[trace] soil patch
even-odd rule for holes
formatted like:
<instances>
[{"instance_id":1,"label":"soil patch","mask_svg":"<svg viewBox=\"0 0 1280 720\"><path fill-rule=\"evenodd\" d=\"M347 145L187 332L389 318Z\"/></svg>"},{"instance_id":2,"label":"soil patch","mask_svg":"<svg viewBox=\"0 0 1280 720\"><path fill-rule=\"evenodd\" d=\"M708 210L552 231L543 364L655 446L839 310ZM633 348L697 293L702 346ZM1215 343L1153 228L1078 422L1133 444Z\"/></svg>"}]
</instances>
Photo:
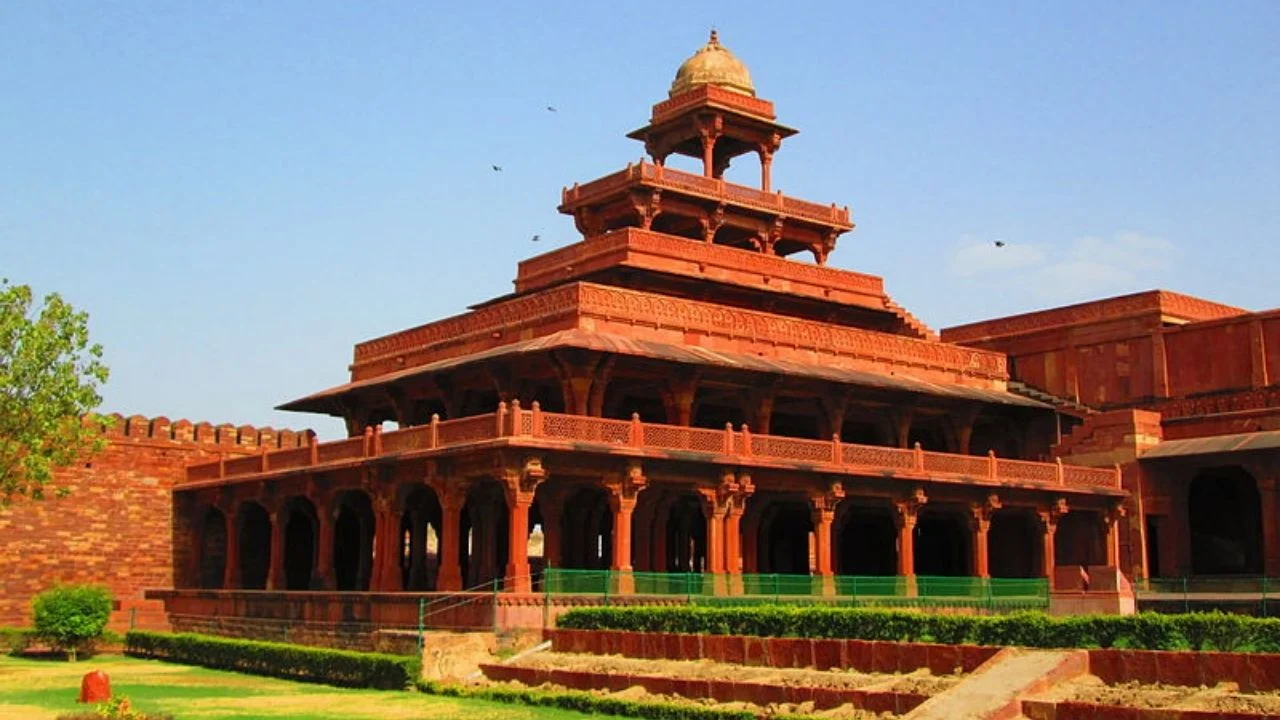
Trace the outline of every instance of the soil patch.
<instances>
[{"instance_id":1,"label":"soil patch","mask_svg":"<svg viewBox=\"0 0 1280 720\"><path fill-rule=\"evenodd\" d=\"M1148 709L1191 710L1218 712L1242 712L1273 716L1280 716L1280 692L1248 693L1240 692L1235 683L1223 683L1213 687L1194 687L1131 682L1107 685L1097 678L1091 676L1065 685L1046 695L1045 699L1103 704Z\"/></svg>"},{"instance_id":2,"label":"soil patch","mask_svg":"<svg viewBox=\"0 0 1280 720\"><path fill-rule=\"evenodd\" d=\"M819 670L745 666L704 660L688 661L641 659L612 656L547 652L533 655L510 664L517 667L579 671L617 675L645 675L686 679L711 680L838 689L868 689L933 695L950 688L962 679L959 675L934 676L926 668L907 674L866 673L849 670L817 671Z\"/></svg>"}]
</instances>

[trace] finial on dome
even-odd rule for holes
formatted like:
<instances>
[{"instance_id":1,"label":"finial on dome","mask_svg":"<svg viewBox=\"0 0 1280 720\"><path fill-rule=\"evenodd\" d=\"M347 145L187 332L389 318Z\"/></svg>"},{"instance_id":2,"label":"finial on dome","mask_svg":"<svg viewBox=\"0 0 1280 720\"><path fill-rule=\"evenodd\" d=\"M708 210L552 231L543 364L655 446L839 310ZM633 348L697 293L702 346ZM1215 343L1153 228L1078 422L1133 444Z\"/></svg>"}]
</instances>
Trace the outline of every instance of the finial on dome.
<instances>
[{"instance_id":1,"label":"finial on dome","mask_svg":"<svg viewBox=\"0 0 1280 720\"><path fill-rule=\"evenodd\" d=\"M726 48L720 44L717 29L712 26L708 42L683 63L678 70L669 92L671 97L700 85L713 85L751 96L756 94L748 71L744 64Z\"/></svg>"}]
</instances>

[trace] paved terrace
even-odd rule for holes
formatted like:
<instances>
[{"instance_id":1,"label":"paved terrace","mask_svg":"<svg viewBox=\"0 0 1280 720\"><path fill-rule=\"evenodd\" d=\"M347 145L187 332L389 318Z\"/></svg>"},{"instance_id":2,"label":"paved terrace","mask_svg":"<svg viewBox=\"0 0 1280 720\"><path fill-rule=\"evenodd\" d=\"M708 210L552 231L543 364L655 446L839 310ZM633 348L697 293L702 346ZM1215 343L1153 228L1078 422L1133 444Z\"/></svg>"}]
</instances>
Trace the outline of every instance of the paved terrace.
<instances>
[{"instance_id":1,"label":"paved terrace","mask_svg":"<svg viewBox=\"0 0 1280 720\"><path fill-rule=\"evenodd\" d=\"M754 434L746 427L716 430L631 421L542 412L536 402L530 411L522 409L517 401L490 414L444 421L435 416L429 424L385 432L370 427L363 436L301 447L263 452L256 455L191 465L178 491L306 471L327 470L361 464L370 460L427 456L484 446L508 446L684 460L743 466L791 468L814 472L870 477L1123 496L1119 468L1092 468L1056 463L923 451L919 446L909 449Z\"/></svg>"}]
</instances>

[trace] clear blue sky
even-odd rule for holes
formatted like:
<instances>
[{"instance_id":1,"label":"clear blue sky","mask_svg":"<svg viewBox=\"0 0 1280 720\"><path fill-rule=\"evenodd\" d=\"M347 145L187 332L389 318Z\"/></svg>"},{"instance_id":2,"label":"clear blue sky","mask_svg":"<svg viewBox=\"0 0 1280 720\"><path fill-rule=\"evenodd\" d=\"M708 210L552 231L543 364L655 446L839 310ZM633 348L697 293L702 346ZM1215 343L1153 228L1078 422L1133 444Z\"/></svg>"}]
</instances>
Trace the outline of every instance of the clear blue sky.
<instances>
[{"instance_id":1,"label":"clear blue sky","mask_svg":"<svg viewBox=\"0 0 1280 720\"><path fill-rule=\"evenodd\" d=\"M57 290L91 313L91 335L104 345L112 372L104 409L197 420L316 428L326 437L339 433L335 421L271 411L274 404L344 381L354 342L447 315L510 289L517 259L575 240L572 221L555 213L560 187L614 171L643 153L624 133L645 123L651 104L664 98L675 69L718 26L723 43L749 65L760 95L776 102L781 121L800 129L775 159L774 186L799 197L851 205L859 228L844 237L831 263L884 276L893 297L934 327L1159 286L1257 309L1276 307L1280 229L1280 2L683 3L527 2L267 2L169 3L9 0L0 7L0 273L41 292ZM758 165L743 158L728 178L755 182Z\"/></svg>"}]
</instances>

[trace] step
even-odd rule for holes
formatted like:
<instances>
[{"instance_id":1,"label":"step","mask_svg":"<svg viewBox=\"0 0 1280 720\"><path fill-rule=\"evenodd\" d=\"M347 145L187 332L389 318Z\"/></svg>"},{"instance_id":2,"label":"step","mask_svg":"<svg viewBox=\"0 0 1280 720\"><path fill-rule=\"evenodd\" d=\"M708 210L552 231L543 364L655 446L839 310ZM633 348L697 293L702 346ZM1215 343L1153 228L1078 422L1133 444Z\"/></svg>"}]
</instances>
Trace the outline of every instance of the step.
<instances>
[{"instance_id":1,"label":"step","mask_svg":"<svg viewBox=\"0 0 1280 720\"><path fill-rule=\"evenodd\" d=\"M1087 651L1079 650L1052 651L1005 648L960 683L924 702L905 716L906 720L1013 720L1022 714L1022 699L1089 673L1089 656Z\"/></svg>"}]
</instances>

